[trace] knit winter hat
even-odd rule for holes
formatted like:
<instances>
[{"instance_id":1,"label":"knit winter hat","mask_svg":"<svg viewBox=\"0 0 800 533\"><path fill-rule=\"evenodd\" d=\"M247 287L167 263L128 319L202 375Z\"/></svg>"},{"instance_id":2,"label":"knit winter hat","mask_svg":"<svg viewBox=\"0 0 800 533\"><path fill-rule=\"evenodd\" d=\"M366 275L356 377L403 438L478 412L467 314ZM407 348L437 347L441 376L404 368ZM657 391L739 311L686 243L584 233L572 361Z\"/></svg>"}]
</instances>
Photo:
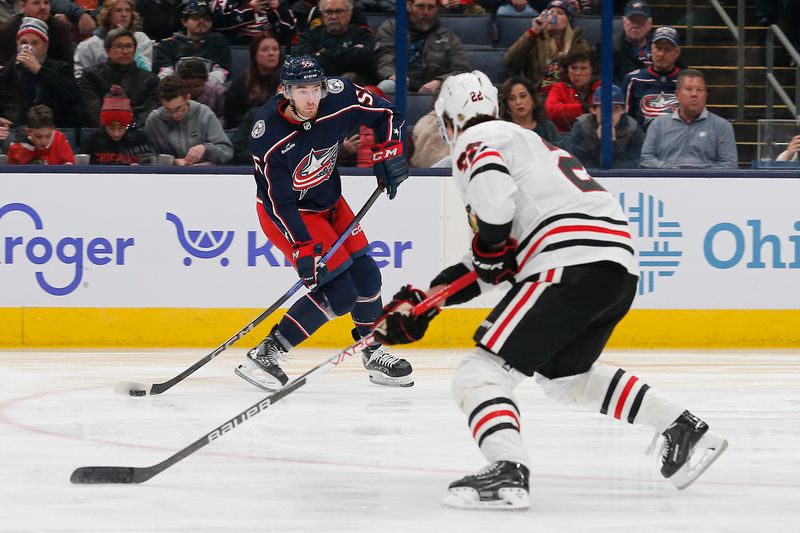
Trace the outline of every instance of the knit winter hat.
<instances>
[{"instance_id":1,"label":"knit winter hat","mask_svg":"<svg viewBox=\"0 0 800 533\"><path fill-rule=\"evenodd\" d=\"M49 42L48 28L46 23L38 18L30 17L23 17L22 23L17 33L17 40L24 34L29 33L35 34L46 42Z\"/></svg>"},{"instance_id":2,"label":"knit winter hat","mask_svg":"<svg viewBox=\"0 0 800 533\"><path fill-rule=\"evenodd\" d=\"M567 16L571 27L574 25L574 19L576 14L578 10L573 0L551 0L547 5L547 9L555 8L559 8L563 10Z\"/></svg>"},{"instance_id":3,"label":"knit winter hat","mask_svg":"<svg viewBox=\"0 0 800 533\"><path fill-rule=\"evenodd\" d=\"M113 122L117 122L121 125L128 126L133 122L133 114L130 100L125 96L121 86L117 85L112 85L109 93L104 98L100 116L100 123L105 126L111 125Z\"/></svg>"}]
</instances>

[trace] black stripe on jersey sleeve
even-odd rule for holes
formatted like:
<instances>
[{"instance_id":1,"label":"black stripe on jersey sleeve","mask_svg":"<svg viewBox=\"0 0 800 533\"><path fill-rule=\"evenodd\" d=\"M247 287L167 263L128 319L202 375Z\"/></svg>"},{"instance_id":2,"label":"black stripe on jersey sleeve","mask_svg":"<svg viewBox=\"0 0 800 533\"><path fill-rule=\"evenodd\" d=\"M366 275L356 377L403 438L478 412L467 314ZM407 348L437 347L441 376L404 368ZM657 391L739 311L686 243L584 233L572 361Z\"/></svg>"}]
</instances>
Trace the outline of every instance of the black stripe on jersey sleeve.
<instances>
[{"instance_id":1,"label":"black stripe on jersey sleeve","mask_svg":"<svg viewBox=\"0 0 800 533\"><path fill-rule=\"evenodd\" d=\"M634 256L634 251L632 247L625 244L612 241L606 241L590 239L574 239L551 244L542 249L540 253L561 249L574 246L612 247L618 247L626 250Z\"/></svg>"},{"instance_id":2,"label":"black stripe on jersey sleeve","mask_svg":"<svg viewBox=\"0 0 800 533\"><path fill-rule=\"evenodd\" d=\"M620 226L628 226L628 221L624 220L618 220L602 216L594 216L583 213L565 213L550 217L541 222L540 224L519 243L518 249L525 248L534 236L540 232L542 228L556 221L564 219L572 219L593 220L600 221Z\"/></svg>"},{"instance_id":3,"label":"black stripe on jersey sleeve","mask_svg":"<svg viewBox=\"0 0 800 533\"><path fill-rule=\"evenodd\" d=\"M494 170L510 175L510 174L506 166L498 163L488 163L473 171L470 177L470 181L474 178L479 174L490 170Z\"/></svg>"}]
</instances>

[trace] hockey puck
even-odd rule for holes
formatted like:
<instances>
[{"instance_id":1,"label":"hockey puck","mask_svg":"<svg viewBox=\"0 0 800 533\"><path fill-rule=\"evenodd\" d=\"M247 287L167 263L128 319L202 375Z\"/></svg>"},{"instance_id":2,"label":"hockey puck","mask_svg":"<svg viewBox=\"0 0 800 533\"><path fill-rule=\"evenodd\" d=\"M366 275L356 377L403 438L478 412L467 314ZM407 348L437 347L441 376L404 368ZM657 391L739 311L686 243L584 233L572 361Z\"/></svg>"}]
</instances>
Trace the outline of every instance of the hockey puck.
<instances>
[{"instance_id":1,"label":"hockey puck","mask_svg":"<svg viewBox=\"0 0 800 533\"><path fill-rule=\"evenodd\" d=\"M142 396L146 395L146 391L144 390L130 390L129 394L132 396Z\"/></svg>"}]
</instances>

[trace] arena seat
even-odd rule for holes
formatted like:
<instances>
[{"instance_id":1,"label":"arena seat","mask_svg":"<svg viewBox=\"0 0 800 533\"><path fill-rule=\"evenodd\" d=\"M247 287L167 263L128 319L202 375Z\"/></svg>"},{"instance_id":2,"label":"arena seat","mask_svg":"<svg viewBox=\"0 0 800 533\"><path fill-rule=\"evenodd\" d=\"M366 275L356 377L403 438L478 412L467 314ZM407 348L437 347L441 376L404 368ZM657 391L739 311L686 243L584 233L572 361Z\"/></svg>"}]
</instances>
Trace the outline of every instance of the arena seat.
<instances>
[{"instance_id":1,"label":"arena seat","mask_svg":"<svg viewBox=\"0 0 800 533\"><path fill-rule=\"evenodd\" d=\"M409 92L407 96L407 110L405 116L407 125L414 125L423 116L433 109L433 94L429 93L423 93Z\"/></svg>"},{"instance_id":2,"label":"arena seat","mask_svg":"<svg viewBox=\"0 0 800 533\"><path fill-rule=\"evenodd\" d=\"M440 14L438 17L442 27L450 29L457 35L464 45L481 45L491 47L495 38L495 30L493 20L491 14L475 15L444 15Z\"/></svg>"},{"instance_id":3,"label":"arena seat","mask_svg":"<svg viewBox=\"0 0 800 533\"><path fill-rule=\"evenodd\" d=\"M498 48L506 49L515 43L519 37L531 27L531 17L509 16L497 16L495 19L495 25L497 29L498 37L496 44Z\"/></svg>"},{"instance_id":4,"label":"arena seat","mask_svg":"<svg viewBox=\"0 0 800 533\"><path fill-rule=\"evenodd\" d=\"M238 74L246 70L250 62L249 47L247 46L230 46L231 58L231 70L229 78L231 79L235 78Z\"/></svg>"},{"instance_id":5,"label":"arena seat","mask_svg":"<svg viewBox=\"0 0 800 533\"><path fill-rule=\"evenodd\" d=\"M467 51L467 54L470 66L473 70L479 70L485 73L494 84L502 84L509 75L508 67L504 64L503 60L506 50L494 48L495 49L472 49Z\"/></svg>"}]
</instances>

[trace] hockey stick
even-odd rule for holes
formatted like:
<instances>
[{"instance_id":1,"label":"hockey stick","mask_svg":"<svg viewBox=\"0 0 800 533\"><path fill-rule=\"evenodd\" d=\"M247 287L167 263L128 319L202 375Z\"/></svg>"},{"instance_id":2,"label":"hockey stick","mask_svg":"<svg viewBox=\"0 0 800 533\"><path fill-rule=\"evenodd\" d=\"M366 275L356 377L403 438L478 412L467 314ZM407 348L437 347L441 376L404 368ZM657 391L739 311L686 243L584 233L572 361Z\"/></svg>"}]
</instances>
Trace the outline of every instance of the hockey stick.
<instances>
[{"instance_id":1,"label":"hockey stick","mask_svg":"<svg viewBox=\"0 0 800 533\"><path fill-rule=\"evenodd\" d=\"M266 397L217 427L188 446L161 462L148 467L94 466L79 467L72 474L70 480L73 484L108 484L113 483L126 484L141 483L146 481L215 440L221 437L291 393L340 364L373 342L373 334L356 342L341 352L333 356L290 382L280 390ZM470 284L475 278L474 272L470 272L429 297L413 308L412 313L418 314L442 302L450 295Z\"/></svg>"},{"instance_id":2,"label":"hockey stick","mask_svg":"<svg viewBox=\"0 0 800 533\"><path fill-rule=\"evenodd\" d=\"M162 383L149 384L126 381L117 382L113 390L118 394L136 396L154 395L163 393L190 375L236 343L274 312L303 286L303 280L298 280L290 289L273 304L213 351L176 376ZM360 222L384 190L382 186L378 186L350 224L331 247L323 256L320 261L325 262L336 252Z\"/></svg>"}]
</instances>

